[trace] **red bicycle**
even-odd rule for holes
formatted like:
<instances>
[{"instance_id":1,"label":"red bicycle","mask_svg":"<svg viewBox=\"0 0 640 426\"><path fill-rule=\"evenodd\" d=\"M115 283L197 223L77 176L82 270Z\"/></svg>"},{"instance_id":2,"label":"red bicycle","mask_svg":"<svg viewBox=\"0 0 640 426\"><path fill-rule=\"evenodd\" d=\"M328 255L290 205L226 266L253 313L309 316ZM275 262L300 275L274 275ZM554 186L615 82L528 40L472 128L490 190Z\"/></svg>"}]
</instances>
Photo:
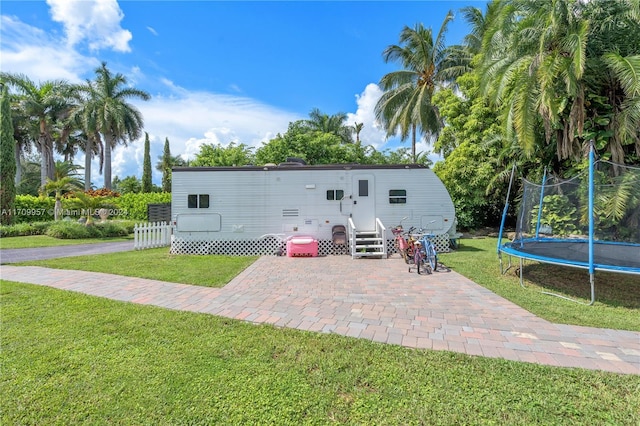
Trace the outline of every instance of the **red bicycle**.
<instances>
[{"instance_id":1,"label":"red bicycle","mask_svg":"<svg viewBox=\"0 0 640 426\"><path fill-rule=\"evenodd\" d=\"M396 251L400 253L406 263L409 264L413 263L415 250L414 246L415 240L411 234L414 228L411 228L405 232L401 224L391 229L391 230L395 238L395 247Z\"/></svg>"}]
</instances>

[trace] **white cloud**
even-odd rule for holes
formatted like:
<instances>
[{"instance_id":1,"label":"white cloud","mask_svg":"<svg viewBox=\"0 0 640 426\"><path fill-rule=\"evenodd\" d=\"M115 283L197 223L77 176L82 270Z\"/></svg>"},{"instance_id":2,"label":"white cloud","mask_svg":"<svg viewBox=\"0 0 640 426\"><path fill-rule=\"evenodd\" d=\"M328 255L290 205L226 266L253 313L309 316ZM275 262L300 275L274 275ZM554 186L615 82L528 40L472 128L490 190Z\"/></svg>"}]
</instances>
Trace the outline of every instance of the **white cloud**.
<instances>
[{"instance_id":1,"label":"white cloud","mask_svg":"<svg viewBox=\"0 0 640 426\"><path fill-rule=\"evenodd\" d=\"M281 110L244 97L203 92L191 92L175 86L174 95L169 97L157 96L146 102L141 102L137 104L145 119L145 128L151 133L158 135L164 141L163 135L169 137L172 147L172 154L191 154L196 146L206 143L221 144L225 146L232 142L242 143L248 146L258 147L279 132L286 132L289 122L300 118L296 114ZM188 140L191 153L186 150Z\"/></svg>"},{"instance_id":2,"label":"white cloud","mask_svg":"<svg viewBox=\"0 0 640 426\"><path fill-rule=\"evenodd\" d=\"M402 147L411 148L410 141L401 142L397 137L386 138L386 132L375 119L375 106L383 92L376 83L369 83L361 94L356 95L357 108L356 112L347 114L347 121L352 126L355 122L364 123L363 129L360 134L361 143L364 145L373 145L378 151L388 149L392 151ZM429 152L428 156L434 163L443 159L437 154L432 153L433 141L427 141L424 137L416 143L416 153Z\"/></svg>"},{"instance_id":3,"label":"white cloud","mask_svg":"<svg viewBox=\"0 0 640 426\"><path fill-rule=\"evenodd\" d=\"M51 17L55 21L63 24L67 38L67 42L70 46L74 46L82 42L86 41L91 50L110 49L121 52L127 52L131 50L129 46L132 36L130 31L121 28L120 22L125 17L116 0L95 0L91 1L81 0L47 0L47 4L51 7Z\"/></svg>"},{"instance_id":4,"label":"white cloud","mask_svg":"<svg viewBox=\"0 0 640 426\"><path fill-rule=\"evenodd\" d=\"M97 59L86 57L67 47L63 41L37 28L24 23L18 19L3 15L0 19L0 49L2 53L2 71L7 72L24 74L36 82L48 80L63 79L72 82L77 82L81 81L80 75L100 64Z\"/></svg>"},{"instance_id":5,"label":"white cloud","mask_svg":"<svg viewBox=\"0 0 640 426\"><path fill-rule=\"evenodd\" d=\"M148 26L146 27L148 31L152 33L153 35L158 36L158 32L152 27Z\"/></svg>"},{"instance_id":6,"label":"white cloud","mask_svg":"<svg viewBox=\"0 0 640 426\"><path fill-rule=\"evenodd\" d=\"M159 184L161 177L155 170L155 164L162 153L165 138L169 139L172 156L180 155L186 159L193 159L203 144L220 144L225 147L232 142L258 148L278 134L286 132L289 122L302 118L293 113L277 109L248 98L202 92L188 92L166 79L163 84L172 88L173 96L156 96L146 102L135 102L135 106L140 110L144 118L144 130L150 134L151 159L154 170L154 183ZM126 147L122 146L116 147L112 155L112 176L125 177L129 175L141 176L142 170L144 136ZM97 186L102 186L102 177L97 175L97 168L92 182Z\"/></svg>"},{"instance_id":7,"label":"white cloud","mask_svg":"<svg viewBox=\"0 0 640 426\"><path fill-rule=\"evenodd\" d=\"M375 120L375 105L382 95L382 91L377 84L369 83L361 94L356 96L357 109L355 113L347 113L347 121L351 126L355 123L363 123L363 129L360 134L360 140L363 145L371 145L378 149L384 146L387 142L386 137L386 133Z\"/></svg>"}]
</instances>

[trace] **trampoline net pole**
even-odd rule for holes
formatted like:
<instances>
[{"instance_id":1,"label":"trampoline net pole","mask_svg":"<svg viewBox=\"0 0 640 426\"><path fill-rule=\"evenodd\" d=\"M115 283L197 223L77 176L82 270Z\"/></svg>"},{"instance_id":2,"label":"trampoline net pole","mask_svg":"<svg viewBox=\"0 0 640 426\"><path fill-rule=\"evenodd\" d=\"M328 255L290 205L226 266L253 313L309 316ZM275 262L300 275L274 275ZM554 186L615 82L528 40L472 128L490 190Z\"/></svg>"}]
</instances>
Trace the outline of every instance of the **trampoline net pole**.
<instances>
[{"instance_id":1,"label":"trampoline net pole","mask_svg":"<svg viewBox=\"0 0 640 426\"><path fill-rule=\"evenodd\" d=\"M538 214L537 219L535 233L535 239L539 238L540 224L543 209L545 190L546 175L547 171L546 166L543 174L543 178L541 186L540 195Z\"/></svg>"},{"instance_id":2,"label":"trampoline net pole","mask_svg":"<svg viewBox=\"0 0 640 426\"><path fill-rule=\"evenodd\" d=\"M588 251L589 273L592 277L595 271L594 268L594 169L594 143L592 139L589 154L589 172L588 176L589 180L588 197L588 207L589 221L588 226L589 228Z\"/></svg>"},{"instance_id":3,"label":"trampoline net pole","mask_svg":"<svg viewBox=\"0 0 640 426\"><path fill-rule=\"evenodd\" d=\"M502 243L502 239L504 228L505 223L508 210L510 194L514 177L515 169L515 163L512 167L512 170L509 185L504 208L499 232L497 246L497 250L500 258L501 272L502 270L502 260L500 255L501 251L500 250Z\"/></svg>"}]
</instances>

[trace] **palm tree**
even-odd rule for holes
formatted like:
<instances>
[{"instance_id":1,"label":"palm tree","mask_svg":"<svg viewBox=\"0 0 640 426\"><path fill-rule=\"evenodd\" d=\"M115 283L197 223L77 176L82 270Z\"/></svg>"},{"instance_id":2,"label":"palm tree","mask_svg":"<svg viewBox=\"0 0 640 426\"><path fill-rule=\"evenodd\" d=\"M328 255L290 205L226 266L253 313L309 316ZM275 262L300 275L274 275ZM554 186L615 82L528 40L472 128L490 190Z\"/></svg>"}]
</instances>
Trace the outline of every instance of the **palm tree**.
<instances>
[{"instance_id":1,"label":"palm tree","mask_svg":"<svg viewBox=\"0 0 640 426\"><path fill-rule=\"evenodd\" d=\"M399 62L404 69L386 74L379 82L384 92L375 107L376 118L386 130L388 137L399 134L403 141L411 135L413 161L417 161L416 150L416 140L418 134L436 138L442 126L437 108L432 101L432 96L439 86L452 81L466 68L457 66L456 59L451 49L446 48L444 39L448 23L454 18L451 10L446 16L434 40L431 28L426 28L421 24L416 24L415 28L404 27L400 34L400 45L389 45L383 52L384 62Z\"/></svg>"},{"instance_id":2,"label":"palm tree","mask_svg":"<svg viewBox=\"0 0 640 426\"><path fill-rule=\"evenodd\" d=\"M132 141L140 137L143 127L143 117L137 108L126 102L131 98L138 98L144 100L150 99L150 95L146 92L132 87L127 87L127 80L125 76L119 73L113 75L104 62L95 70L96 76L95 81L89 82L80 89L88 96L82 108L84 118L89 134L100 133L104 140L104 184L106 189L111 189L111 152L119 142Z\"/></svg>"},{"instance_id":3,"label":"palm tree","mask_svg":"<svg viewBox=\"0 0 640 426\"><path fill-rule=\"evenodd\" d=\"M571 158L582 147L574 135L582 135L584 124L585 87L582 79L585 69L588 23L578 12L580 5L577 1L552 0L544 2L520 1L499 3L484 35L480 70L482 92L502 111L507 133L514 131L524 152L531 156L540 140L538 129L542 124L547 144L553 137L557 138L557 154L559 159Z\"/></svg>"},{"instance_id":4,"label":"palm tree","mask_svg":"<svg viewBox=\"0 0 640 426\"><path fill-rule=\"evenodd\" d=\"M340 112L333 115L324 114L317 108L313 108L309 114L309 119L304 121L304 123L309 130L333 134L339 137L343 143L353 143L351 126L346 125L347 115Z\"/></svg>"},{"instance_id":5,"label":"palm tree","mask_svg":"<svg viewBox=\"0 0 640 426\"><path fill-rule=\"evenodd\" d=\"M104 162L104 152L102 140L98 127L97 120L97 114L99 111L91 100L99 98L93 82L87 80L84 84L76 85L72 91L73 101L73 106L70 113L69 120L73 125L77 132L77 145L85 153L85 190L91 189L92 159L97 156L100 161L100 173L101 175Z\"/></svg>"},{"instance_id":6,"label":"palm tree","mask_svg":"<svg viewBox=\"0 0 640 426\"><path fill-rule=\"evenodd\" d=\"M23 178L23 166L22 162L26 155L32 154L33 150L33 135L37 135L37 131L32 130L37 127L24 116L24 112L20 107L18 96L9 94L11 105L11 115L13 126L13 135L16 145L15 150L16 172L15 181L16 187L20 186ZM38 179L40 172L40 166L38 169ZM34 184L37 188L38 183Z\"/></svg>"},{"instance_id":7,"label":"palm tree","mask_svg":"<svg viewBox=\"0 0 640 426\"><path fill-rule=\"evenodd\" d=\"M82 212L82 215L85 219L85 227L93 224L93 214L96 214L102 208L112 208L113 206L108 203L108 198L104 196L91 196L82 191L75 191L72 198L69 199L70 205Z\"/></svg>"},{"instance_id":8,"label":"palm tree","mask_svg":"<svg viewBox=\"0 0 640 426\"><path fill-rule=\"evenodd\" d=\"M361 142L359 136L361 132L363 129L364 123L359 123L355 122L354 125L353 129L356 135L356 143L359 147Z\"/></svg>"},{"instance_id":9,"label":"palm tree","mask_svg":"<svg viewBox=\"0 0 640 426\"><path fill-rule=\"evenodd\" d=\"M1 72L0 79L18 90L20 97L19 103L22 115L36 121L38 125L38 133L36 144L41 155L41 184L45 184L48 179L54 179L54 145L53 130L55 123L60 121L69 108L68 98L70 85L64 80L51 80L36 84L25 75Z\"/></svg>"},{"instance_id":10,"label":"palm tree","mask_svg":"<svg viewBox=\"0 0 640 426\"><path fill-rule=\"evenodd\" d=\"M80 167L69 162L65 161L57 161L55 164L54 179L48 179L46 184L42 188L42 193L47 194L55 193L54 220L59 220L60 214L62 211L61 201L63 193L68 192L82 188L83 184L82 180L77 177L77 171Z\"/></svg>"},{"instance_id":11,"label":"palm tree","mask_svg":"<svg viewBox=\"0 0 640 426\"><path fill-rule=\"evenodd\" d=\"M537 1L525 0L495 2L492 16L487 16L487 29L483 36L480 68L482 93L501 111L506 133L514 132L521 147L530 158L537 150L536 146L545 143L555 145L557 160L579 158L587 145L584 141L593 138L602 144L615 162L623 162L629 146L635 146L635 151L640 154L640 136L637 131L640 120L640 112L634 100L639 95L632 88L640 72L640 63L636 60L640 43L640 7L636 1L622 0L617 2L566 0ZM589 125L589 137L585 133L585 125Z\"/></svg>"},{"instance_id":12,"label":"palm tree","mask_svg":"<svg viewBox=\"0 0 640 426\"><path fill-rule=\"evenodd\" d=\"M612 124L613 124L615 131L613 139L619 146L619 151L622 151L622 155L613 156L613 160L619 163L623 162L620 157L624 157L624 152L621 145L626 141L635 145L636 156L640 156L640 55L636 55L623 57L618 53L614 52L609 52L602 56L608 67L614 74L624 94L624 100L616 104L618 110ZM612 155L616 151L612 150Z\"/></svg>"}]
</instances>

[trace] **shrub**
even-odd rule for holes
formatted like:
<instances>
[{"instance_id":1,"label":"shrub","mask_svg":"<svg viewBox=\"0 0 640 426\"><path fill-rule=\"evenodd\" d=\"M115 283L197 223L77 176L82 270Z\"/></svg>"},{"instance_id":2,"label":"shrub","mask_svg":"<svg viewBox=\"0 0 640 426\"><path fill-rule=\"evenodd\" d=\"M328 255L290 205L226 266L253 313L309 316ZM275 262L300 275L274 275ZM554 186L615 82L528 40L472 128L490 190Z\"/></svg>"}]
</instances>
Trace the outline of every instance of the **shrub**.
<instances>
[{"instance_id":1,"label":"shrub","mask_svg":"<svg viewBox=\"0 0 640 426\"><path fill-rule=\"evenodd\" d=\"M31 223L19 223L14 225L8 226L0 226L0 237L30 236L31 235L44 235L47 229L51 222L33 222Z\"/></svg>"},{"instance_id":2,"label":"shrub","mask_svg":"<svg viewBox=\"0 0 640 426\"><path fill-rule=\"evenodd\" d=\"M63 239L101 238L106 237L119 237L126 236L133 232L133 224L129 222L112 221L100 222L87 225L74 221L62 220L64 221L52 222L47 230L46 235L56 238Z\"/></svg>"},{"instance_id":3,"label":"shrub","mask_svg":"<svg viewBox=\"0 0 640 426\"><path fill-rule=\"evenodd\" d=\"M41 197L30 195L17 195L16 197L14 210L8 213L14 214L14 223L40 222L54 219L53 210L54 212L55 201L53 197Z\"/></svg>"},{"instance_id":4,"label":"shrub","mask_svg":"<svg viewBox=\"0 0 640 426\"><path fill-rule=\"evenodd\" d=\"M114 221L109 221L112 222L117 223L121 226L127 231L127 235L131 234L134 232L134 228L137 223L140 223L140 221L128 220L118 220Z\"/></svg>"},{"instance_id":5,"label":"shrub","mask_svg":"<svg viewBox=\"0 0 640 426\"><path fill-rule=\"evenodd\" d=\"M91 196L98 197L120 197L120 193L104 188L100 188L102 189L88 190L84 191L86 194Z\"/></svg>"},{"instance_id":6,"label":"shrub","mask_svg":"<svg viewBox=\"0 0 640 426\"><path fill-rule=\"evenodd\" d=\"M147 221L147 205L157 203L171 203L171 193L128 193L116 198L109 199L109 202L115 206L115 211L121 213L115 217L122 219L142 221Z\"/></svg>"},{"instance_id":7,"label":"shrub","mask_svg":"<svg viewBox=\"0 0 640 426\"><path fill-rule=\"evenodd\" d=\"M46 235L60 239L77 239L94 237L98 235L92 235L92 233L97 234L93 228L93 226L85 226L85 225L74 221L62 220L51 224L47 230Z\"/></svg>"},{"instance_id":8,"label":"shrub","mask_svg":"<svg viewBox=\"0 0 640 426\"><path fill-rule=\"evenodd\" d=\"M63 220L56 222L52 221L46 222L19 223L14 225L6 226L0 226L0 238L5 237L30 236L33 235L47 235L55 238L68 239L88 238L111 237L117 237L126 236L134 232L134 226L139 221L109 221L102 223L97 223L88 227L81 223L70 220Z\"/></svg>"},{"instance_id":9,"label":"shrub","mask_svg":"<svg viewBox=\"0 0 640 426\"><path fill-rule=\"evenodd\" d=\"M82 210L97 210L101 207L107 207L110 214L109 218L131 221L147 221L147 204L171 203L171 193L129 193L121 196L113 191L103 190L97 190L87 193L93 197L102 197L104 202L99 206L79 205L74 199L64 198L62 216L69 216L73 219L80 218ZM5 213L14 215L14 224L33 222L50 221L54 219L54 211L55 201L53 197L40 197L29 195L18 195L16 199L15 208L10 212Z\"/></svg>"},{"instance_id":10,"label":"shrub","mask_svg":"<svg viewBox=\"0 0 640 426\"><path fill-rule=\"evenodd\" d=\"M576 212L577 210L568 197L563 195L547 195L543 197L542 212L539 225L548 227L554 235L563 236L567 236L571 234L576 233L579 229L574 225L578 218ZM538 216L539 206L535 206L532 212L530 221L531 229L536 229L536 225L538 220Z\"/></svg>"},{"instance_id":11,"label":"shrub","mask_svg":"<svg viewBox=\"0 0 640 426\"><path fill-rule=\"evenodd\" d=\"M120 222L109 221L101 223L97 223L93 225L100 233L102 237L117 237L126 236L130 233L125 225Z\"/></svg>"}]
</instances>

